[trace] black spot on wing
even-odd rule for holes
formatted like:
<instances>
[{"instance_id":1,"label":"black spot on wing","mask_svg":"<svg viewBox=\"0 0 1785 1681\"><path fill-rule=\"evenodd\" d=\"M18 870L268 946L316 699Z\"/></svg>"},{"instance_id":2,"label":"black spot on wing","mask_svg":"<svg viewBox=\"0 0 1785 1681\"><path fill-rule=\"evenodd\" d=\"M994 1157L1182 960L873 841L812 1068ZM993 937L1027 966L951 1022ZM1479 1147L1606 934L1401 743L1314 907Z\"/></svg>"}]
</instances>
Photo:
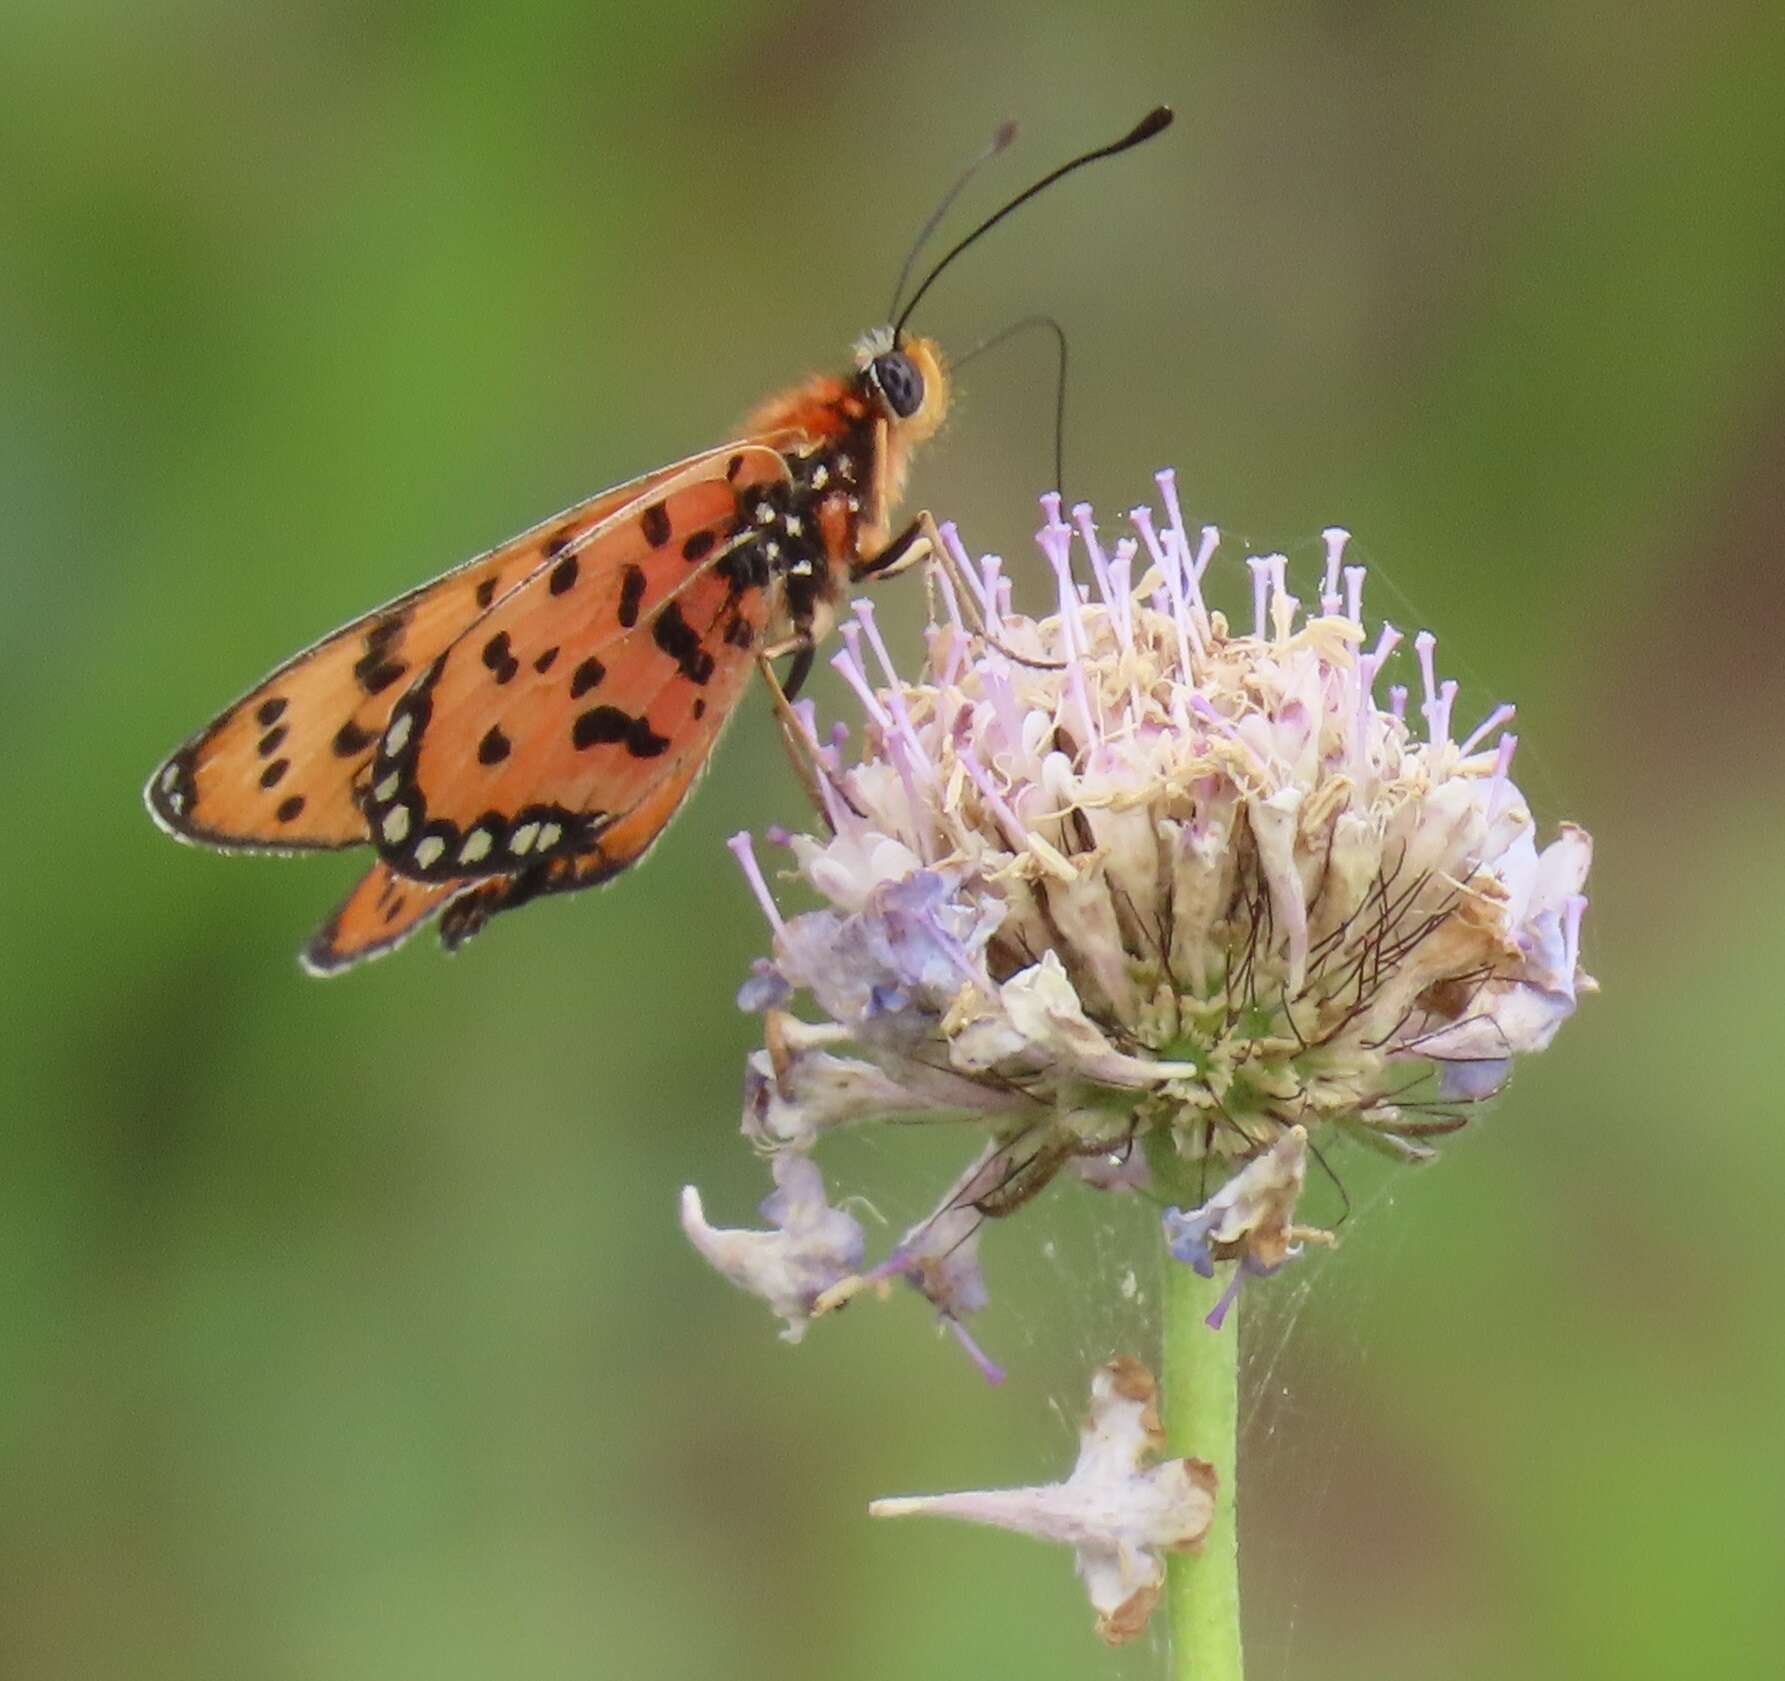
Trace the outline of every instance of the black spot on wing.
<instances>
[{"instance_id":1,"label":"black spot on wing","mask_svg":"<svg viewBox=\"0 0 1785 1681\"><path fill-rule=\"evenodd\" d=\"M652 730L647 719L641 716L634 720L626 740L627 751L635 758L649 758L659 756L665 752L670 744L669 738L658 734Z\"/></svg>"},{"instance_id":2,"label":"black spot on wing","mask_svg":"<svg viewBox=\"0 0 1785 1681\"><path fill-rule=\"evenodd\" d=\"M667 544L671 536L671 520L663 502L656 502L646 508L640 518L640 529L646 540L654 548L660 548Z\"/></svg>"},{"instance_id":3,"label":"black spot on wing","mask_svg":"<svg viewBox=\"0 0 1785 1681\"><path fill-rule=\"evenodd\" d=\"M658 648L675 660L681 673L694 683L704 685L710 678L714 669L714 658L704 647L699 636L687 622L677 603L671 600L657 615L652 626L653 639Z\"/></svg>"},{"instance_id":4,"label":"black spot on wing","mask_svg":"<svg viewBox=\"0 0 1785 1681\"><path fill-rule=\"evenodd\" d=\"M364 639L364 652L353 668L355 678L367 694L377 694L398 681L408 669L404 663L389 657L393 645L401 635L407 616L399 611L381 619L366 632Z\"/></svg>"},{"instance_id":5,"label":"black spot on wing","mask_svg":"<svg viewBox=\"0 0 1785 1681\"><path fill-rule=\"evenodd\" d=\"M556 563L549 576L548 588L552 595L563 595L576 585L580 569L578 556L573 553L566 555Z\"/></svg>"},{"instance_id":6,"label":"black spot on wing","mask_svg":"<svg viewBox=\"0 0 1785 1681\"><path fill-rule=\"evenodd\" d=\"M708 528L695 533L683 544L682 551L684 559L691 563L697 563L705 559L712 551L717 543L717 533Z\"/></svg>"},{"instance_id":7,"label":"black spot on wing","mask_svg":"<svg viewBox=\"0 0 1785 1681\"><path fill-rule=\"evenodd\" d=\"M540 674L546 673L558 657L559 647L554 645L535 658L533 665L536 672Z\"/></svg>"},{"instance_id":8,"label":"black spot on wing","mask_svg":"<svg viewBox=\"0 0 1785 1681\"><path fill-rule=\"evenodd\" d=\"M599 745L616 743L625 740L633 722L632 717L620 708L609 705L601 705L586 710L578 715L572 726L571 736L573 744L579 751Z\"/></svg>"},{"instance_id":9,"label":"black spot on wing","mask_svg":"<svg viewBox=\"0 0 1785 1681\"><path fill-rule=\"evenodd\" d=\"M403 662L382 660L371 664L364 659L356 664L355 673L367 695L375 695L390 687L404 676L407 668Z\"/></svg>"},{"instance_id":10,"label":"black spot on wing","mask_svg":"<svg viewBox=\"0 0 1785 1681\"><path fill-rule=\"evenodd\" d=\"M279 783L290 768L290 759L281 758L274 761L264 768L259 778L260 786L264 789L271 789Z\"/></svg>"},{"instance_id":11,"label":"black spot on wing","mask_svg":"<svg viewBox=\"0 0 1785 1681\"><path fill-rule=\"evenodd\" d=\"M507 758L511 750L511 743L499 726L492 725L480 741L477 751L479 762L487 766L494 766Z\"/></svg>"},{"instance_id":12,"label":"black spot on wing","mask_svg":"<svg viewBox=\"0 0 1785 1681\"><path fill-rule=\"evenodd\" d=\"M494 576L485 579L478 584L474 593L476 603L479 608L488 608L494 600L498 579Z\"/></svg>"},{"instance_id":13,"label":"black spot on wing","mask_svg":"<svg viewBox=\"0 0 1785 1681\"><path fill-rule=\"evenodd\" d=\"M632 628L637 622L640 607L646 587L646 576L642 569L633 563L624 568L618 614L619 623L626 628Z\"/></svg>"},{"instance_id":14,"label":"black spot on wing","mask_svg":"<svg viewBox=\"0 0 1785 1681\"><path fill-rule=\"evenodd\" d=\"M580 751L599 745L623 743L632 757L647 758L661 755L669 747L669 738L657 734L644 716L634 716L615 706L603 705L589 709L578 715L572 726L572 743Z\"/></svg>"},{"instance_id":15,"label":"black spot on wing","mask_svg":"<svg viewBox=\"0 0 1785 1681\"><path fill-rule=\"evenodd\" d=\"M591 656L579 663L574 672L569 686L572 699L579 698L597 686L606 675L605 667L599 659Z\"/></svg>"},{"instance_id":16,"label":"black spot on wing","mask_svg":"<svg viewBox=\"0 0 1785 1681\"><path fill-rule=\"evenodd\" d=\"M262 758L270 758L278 749L288 735L288 728L284 725L276 725L262 736L257 744L257 755Z\"/></svg>"},{"instance_id":17,"label":"black spot on wing","mask_svg":"<svg viewBox=\"0 0 1785 1681\"><path fill-rule=\"evenodd\" d=\"M490 637L484 645L480 656L483 664L490 670L498 684L507 684L518 672L518 663L510 652L510 634L505 630Z\"/></svg>"},{"instance_id":18,"label":"black spot on wing","mask_svg":"<svg viewBox=\"0 0 1785 1681\"><path fill-rule=\"evenodd\" d=\"M344 758L354 757L373 744L375 737L371 732L361 728L354 720L348 719L337 731L331 741L331 749L336 756Z\"/></svg>"},{"instance_id":19,"label":"black spot on wing","mask_svg":"<svg viewBox=\"0 0 1785 1681\"><path fill-rule=\"evenodd\" d=\"M256 721L264 727L269 727L278 721L287 708L287 699L275 696L263 701L256 709Z\"/></svg>"},{"instance_id":20,"label":"black spot on wing","mask_svg":"<svg viewBox=\"0 0 1785 1681\"><path fill-rule=\"evenodd\" d=\"M292 795L283 800L276 809L276 816L280 822L292 822L304 811L306 801L303 795Z\"/></svg>"}]
</instances>

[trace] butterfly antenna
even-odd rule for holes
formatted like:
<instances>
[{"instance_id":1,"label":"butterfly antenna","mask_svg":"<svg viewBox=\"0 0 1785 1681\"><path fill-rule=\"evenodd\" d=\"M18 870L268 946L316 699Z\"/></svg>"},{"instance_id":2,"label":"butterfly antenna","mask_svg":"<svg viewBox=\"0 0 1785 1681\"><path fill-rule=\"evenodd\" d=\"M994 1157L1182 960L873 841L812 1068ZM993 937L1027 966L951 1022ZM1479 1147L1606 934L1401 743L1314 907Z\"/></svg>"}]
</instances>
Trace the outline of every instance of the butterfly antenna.
<instances>
[{"instance_id":1,"label":"butterfly antenna","mask_svg":"<svg viewBox=\"0 0 1785 1681\"><path fill-rule=\"evenodd\" d=\"M885 318L890 321L898 312L899 302L917 259L950 208L979 169L1009 146L1016 137L1018 131L1016 122L1008 120L1000 125L989 143L968 165L942 198L919 232L909 251L899 274L892 300Z\"/></svg>"},{"instance_id":2,"label":"butterfly antenna","mask_svg":"<svg viewBox=\"0 0 1785 1681\"><path fill-rule=\"evenodd\" d=\"M938 277L959 255L993 227L1022 205L1061 178L1085 165L1123 152L1146 141L1170 126L1174 115L1169 107L1161 106L1154 109L1123 137L1114 142L1081 155L1060 166L1004 205L951 248L934 266L895 319L894 342L899 342L905 323Z\"/></svg>"},{"instance_id":3,"label":"butterfly antenna","mask_svg":"<svg viewBox=\"0 0 1785 1681\"><path fill-rule=\"evenodd\" d=\"M1068 347L1065 329L1055 317L1045 314L1034 314L1018 320L972 347L953 362L957 371L978 356L998 347L1019 333L1041 327L1049 329L1055 337L1058 351L1056 389L1054 443L1054 489L1064 498L1066 493L1064 484L1063 443L1068 361Z\"/></svg>"}]
</instances>

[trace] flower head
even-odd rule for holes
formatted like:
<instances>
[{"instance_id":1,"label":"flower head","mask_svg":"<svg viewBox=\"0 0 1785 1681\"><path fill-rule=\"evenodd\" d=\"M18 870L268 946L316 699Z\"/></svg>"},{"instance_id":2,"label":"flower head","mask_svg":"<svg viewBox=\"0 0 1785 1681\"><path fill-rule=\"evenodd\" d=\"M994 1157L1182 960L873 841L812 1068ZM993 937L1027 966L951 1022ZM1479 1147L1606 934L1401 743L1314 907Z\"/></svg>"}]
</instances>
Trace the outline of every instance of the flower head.
<instances>
[{"instance_id":1,"label":"flower head","mask_svg":"<svg viewBox=\"0 0 1785 1681\"><path fill-rule=\"evenodd\" d=\"M746 835L733 842L774 928L774 946L740 1000L766 1013L768 1047L753 1062L745 1128L762 1145L810 1149L827 1128L892 1114L942 1111L983 1122L1010 1169L1006 1185L970 1196L976 1213L1004 1212L1070 1162L1092 1183L1132 1187L1150 1168L1161 1191L1258 1166L1171 1227L1173 1249L1194 1265L1232 1257L1263 1273L1292 1252L1304 1147L1324 1127L1416 1159L1507 1077L1513 1054L1544 1048L1590 982L1577 963L1590 840L1569 824L1543 849L1512 772L1508 705L1463 735L1452 726L1457 684L1439 679L1431 634L1412 639L1422 697L1409 718L1407 689L1382 684L1401 632L1364 623L1365 568L1345 563L1346 533L1329 530L1310 609L1291 590L1285 556L1250 556L1251 623L1236 630L1204 594L1220 533L1185 529L1171 473L1158 475L1164 512L1134 511L1133 534L1107 548L1083 505L1068 524L1050 496L1038 540L1051 572L1057 611L1037 620L1017 614L998 561L971 562L948 526L924 670L902 678L864 601L835 660L868 719L858 756L846 763L841 730L822 738L809 702L797 709L825 828L780 838L823 908L784 918ZM786 1008L803 991L829 1019L797 1024Z\"/></svg>"}]
</instances>

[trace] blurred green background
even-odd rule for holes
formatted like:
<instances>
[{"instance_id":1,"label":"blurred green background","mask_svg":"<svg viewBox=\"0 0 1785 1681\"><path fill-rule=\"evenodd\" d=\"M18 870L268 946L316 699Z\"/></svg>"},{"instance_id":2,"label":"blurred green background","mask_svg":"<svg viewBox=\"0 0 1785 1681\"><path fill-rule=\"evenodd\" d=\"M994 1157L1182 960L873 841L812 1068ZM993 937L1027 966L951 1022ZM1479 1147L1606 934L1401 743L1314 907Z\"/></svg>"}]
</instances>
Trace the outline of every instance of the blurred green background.
<instances>
[{"instance_id":1,"label":"blurred green background","mask_svg":"<svg viewBox=\"0 0 1785 1681\"><path fill-rule=\"evenodd\" d=\"M989 1239L985 1340L1016 1368L1008 1390L983 1388L912 1300L852 1313L788 1350L765 1313L702 1269L676 1230L677 1187L697 1180L721 1223L748 1220L766 1183L733 1131L750 1023L729 1001L764 932L719 839L800 811L758 699L650 868L621 888L512 917L452 962L425 943L339 982L306 981L291 955L354 874L346 860L230 860L177 849L151 828L137 789L160 755L297 644L589 491L716 440L765 391L845 356L952 171L1007 114L1026 134L974 205L1170 100L1181 122L1169 139L1060 189L953 272L920 323L959 349L1031 309L1056 311L1074 335L1068 476L1111 522L1175 462L1192 512L1308 561L1329 521L1358 532L1379 612L1436 628L1472 711L1518 699L1522 782L1545 823L1572 816L1599 839L1586 958L1606 988L1437 1168L1392 1180L1343 1166L1357 1214L1338 1253L1253 1294L1246 1591L1256 1679L1761 1674L1778 1648L1783 1381L1775 1238L1785 1158L1774 1067L1780 1030L1785 452L1785 20L1776 4L1112 6L225 4L10 0L0 15L0 364L6 1027L0 1224L0 1674L23 1677L1134 1676L1158 1655L1105 1656L1062 1556L995 1534L867 1523L869 1496L1059 1475L1090 1367L1133 1327L1104 1313L1134 1229L1061 1194ZM1050 461L1048 355L1038 341L978 362L914 490L983 547L1023 556ZM841 1150L836 1171L896 1214L954 1171L963 1141L931 1134ZM888 590L886 612L908 641L920 592Z\"/></svg>"}]
</instances>

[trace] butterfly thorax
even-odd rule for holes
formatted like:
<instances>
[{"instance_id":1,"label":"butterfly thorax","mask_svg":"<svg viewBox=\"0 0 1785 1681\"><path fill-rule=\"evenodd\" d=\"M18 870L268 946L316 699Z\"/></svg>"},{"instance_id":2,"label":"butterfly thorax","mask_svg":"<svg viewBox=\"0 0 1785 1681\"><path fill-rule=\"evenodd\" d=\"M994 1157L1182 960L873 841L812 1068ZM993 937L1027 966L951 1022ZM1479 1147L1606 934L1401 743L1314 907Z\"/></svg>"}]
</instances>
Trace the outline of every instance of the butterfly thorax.
<instances>
[{"instance_id":1,"label":"butterfly thorax","mask_svg":"<svg viewBox=\"0 0 1785 1681\"><path fill-rule=\"evenodd\" d=\"M751 491L740 506L738 528L716 565L736 591L761 590L774 606L768 640L819 639L828 630L838 601L860 564L861 545L874 478L873 438L871 424L816 441L807 440L784 452L789 477Z\"/></svg>"},{"instance_id":2,"label":"butterfly thorax","mask_svg":"<svg viewBox=\"0 0 1785 1681\"><path fill-rule=\"evenodd\" d=\"M787 453L795 518L818 526L839 594L845 581L865 577L893 537L893 519L903 495L913 451L936 434L947 414L952 387L936 343L916 337L895 348L890 328L866 335L857 348L857 366L851 377L818 376L764 404L749 418L748 431L757 434L795 433L802 441ZM892 408L875 380L889 358L901 362L918 395L916 406L902 413Z\"/></svg>"}]
</instances>

